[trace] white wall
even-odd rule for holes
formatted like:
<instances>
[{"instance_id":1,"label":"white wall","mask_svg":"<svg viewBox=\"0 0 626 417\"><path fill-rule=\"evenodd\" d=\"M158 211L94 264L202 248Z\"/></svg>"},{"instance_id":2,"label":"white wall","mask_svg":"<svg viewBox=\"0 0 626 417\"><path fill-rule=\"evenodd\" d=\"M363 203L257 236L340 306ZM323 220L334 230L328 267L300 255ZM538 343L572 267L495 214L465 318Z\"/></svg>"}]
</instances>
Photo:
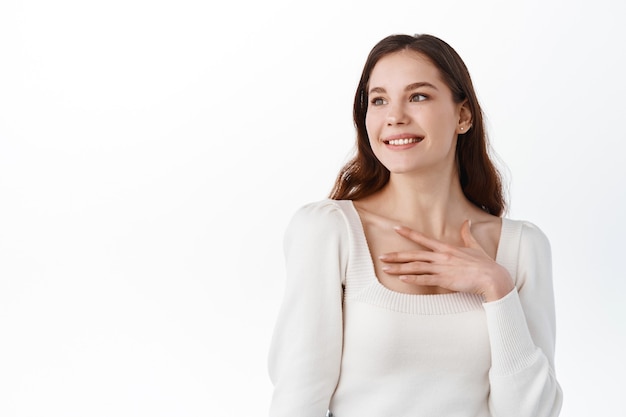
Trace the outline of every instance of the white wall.
<instances>
[{"instance_id":1,"label":"white wall","mask_svg":"<svg viewBox=\"0 0 626 417\"><path fill-rule=\"evenodd\" d=\"M626 211L624 147L625 60L623 10L615 1L529 1L517 4L493 1L322 1L304 4L284 0L231 2L114 0L105 2L23 0L0 4L0 416L265 416L271 392L265 361L274 319L283 290L281 233L296 207L325 196L353 144L351 97L368 50L381 38L392 33L432 33L450 42L467 61L488 118L492 143L511 174L511 217L529 219L543 228L553 244L558 327L557 372L565 392L564 416L618 415L626 411L617 377L626 373L623 351L626 347L624 318L626 286L622 269Z\"/></svg>"}]
</instances>

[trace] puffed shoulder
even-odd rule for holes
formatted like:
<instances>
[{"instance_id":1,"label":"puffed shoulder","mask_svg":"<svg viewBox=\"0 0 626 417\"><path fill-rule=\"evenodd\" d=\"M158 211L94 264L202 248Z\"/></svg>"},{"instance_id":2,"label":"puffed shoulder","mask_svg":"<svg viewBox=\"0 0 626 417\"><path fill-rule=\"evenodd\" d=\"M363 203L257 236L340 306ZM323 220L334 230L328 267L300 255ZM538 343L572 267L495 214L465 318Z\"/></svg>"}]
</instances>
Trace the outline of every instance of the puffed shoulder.
<instances>
[{"instance_id":1,"label":"puffed shoulder","mask_svg":"<svg viewBox=\"0 0 626 417\"><path fill-rule=\"evenodd\" d=\"M548 238L544 232L536 225L528 221L522 221L522 227L520 243L520 251L524 250L531 251L538 255L545 255L549 260L551 257L551 246Z\"/></svg>"},{"instance_id":2,"label":"puffed shoulder","mask_svg":"<svg viewBox=\"0 0 626 417\"><path fill-rule=\"evenodd\" d=\"M301 270L295 274L300 279L313 273L315 282L322 276L332 279L334 272L331 265L336 265L341 273L338 282L343 283L349 260L350 246L350 240L347 220L340 204L334 200L324 200L305 205L296 211L289 223L284 236L284 253L287 260L287 267L289 271ZM320 273L320 269L331 268L323 273Z\"/></svg>"},{"instance_id":3,"label":"puffed shoulder","mask_svg":"<svg viewBox=\"0 0 626 417\"><path fill-rule=\"evenodd\" d=\"M314 242L328 242L333 240L348 243L348 232L347 221L341 208L335 200L326 199L304 205L297 210L292 217L287 227L285 235L285 247L289 247L293 245L298 241Z\"/></svg>"},{"instance_id":4,"label":"puffed shoulder","mask_svg":"<svg viewBox=\"0 0 626 417\"><path fill-rule=\"evenodd\" d=\"M542 286L551 283L552 267L552 259L551 246L548 238L544 232L536 225L528 221L522 221L519 246L518 277L517 287L521 289L525 286Z\"/></svg>"}]
</instances>

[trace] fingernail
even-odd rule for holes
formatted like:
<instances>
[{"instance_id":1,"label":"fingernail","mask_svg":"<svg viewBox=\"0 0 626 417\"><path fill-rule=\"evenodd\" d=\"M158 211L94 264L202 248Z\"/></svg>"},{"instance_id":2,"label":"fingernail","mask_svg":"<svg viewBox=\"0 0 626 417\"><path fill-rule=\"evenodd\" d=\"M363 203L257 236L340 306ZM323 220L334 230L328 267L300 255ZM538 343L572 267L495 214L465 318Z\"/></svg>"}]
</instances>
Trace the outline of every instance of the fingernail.
<instances>
[{"instance_id":1,"label":"fingernail","mask_svg":"<svg viewBox=\"0 0 626 417\"><path fill-rule=\"evenodd\" d=\"M384 271L386 271L390 269L390 266L382 266L382 268L380 268Z\"/></svg>"}]
</instances>

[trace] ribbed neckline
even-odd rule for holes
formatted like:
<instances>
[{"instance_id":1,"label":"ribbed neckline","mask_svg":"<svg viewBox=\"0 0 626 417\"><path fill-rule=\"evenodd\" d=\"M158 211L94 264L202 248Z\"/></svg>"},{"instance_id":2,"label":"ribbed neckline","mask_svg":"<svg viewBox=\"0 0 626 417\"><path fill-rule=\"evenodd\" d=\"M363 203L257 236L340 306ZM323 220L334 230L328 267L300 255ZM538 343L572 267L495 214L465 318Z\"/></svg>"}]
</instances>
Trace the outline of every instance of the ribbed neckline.
<instances>
[{"instance_id":1,"label":"ribbed neckline","mask_svg":"<svg viewBox=\"0 0 626 417\"><path fill-rule=\"evenodd\" d=\"M457 314L482 308L482 296L466 293L430 294L411 294L396 292L384 286L376 276L373 262L361 220L357 210L351 200L336 200L347 221L350 238L350 259L346 279L345 297L347 302L353 300L373 304L379 307L402 313L422 315L434 315ZM511 243L519 241L520 229L520 223L503 217L501 233L496 256L496 261L507 269L515 279L517 256L516 245Z\"/></svg>"}]
</instances>

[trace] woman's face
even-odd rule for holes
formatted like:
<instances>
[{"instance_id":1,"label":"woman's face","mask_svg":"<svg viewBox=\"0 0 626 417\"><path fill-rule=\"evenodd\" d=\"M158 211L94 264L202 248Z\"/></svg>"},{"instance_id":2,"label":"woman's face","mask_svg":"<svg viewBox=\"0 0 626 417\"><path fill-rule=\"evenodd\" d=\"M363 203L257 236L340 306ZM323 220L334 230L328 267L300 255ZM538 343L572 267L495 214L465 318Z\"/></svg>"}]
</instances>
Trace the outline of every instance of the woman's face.
<instances>
[{"instance_id":1,"label":"woman's face","mask_svg":"<svg viewBox=\"0 0 626 417\"><path fill-rule=\"evenodd\" d=\"M401 174L433 172L443 172L455 166L455 149L458 134L468 130L472 118L469 109L465 103L455 103L451 91L441 78L439 71L428 58L414 51L404 50L384 56L378 61L371 73L368 88L369 101L365 121L368 135L373 152L383 165L393 174Z\"/></svg>"}]
</instances>

